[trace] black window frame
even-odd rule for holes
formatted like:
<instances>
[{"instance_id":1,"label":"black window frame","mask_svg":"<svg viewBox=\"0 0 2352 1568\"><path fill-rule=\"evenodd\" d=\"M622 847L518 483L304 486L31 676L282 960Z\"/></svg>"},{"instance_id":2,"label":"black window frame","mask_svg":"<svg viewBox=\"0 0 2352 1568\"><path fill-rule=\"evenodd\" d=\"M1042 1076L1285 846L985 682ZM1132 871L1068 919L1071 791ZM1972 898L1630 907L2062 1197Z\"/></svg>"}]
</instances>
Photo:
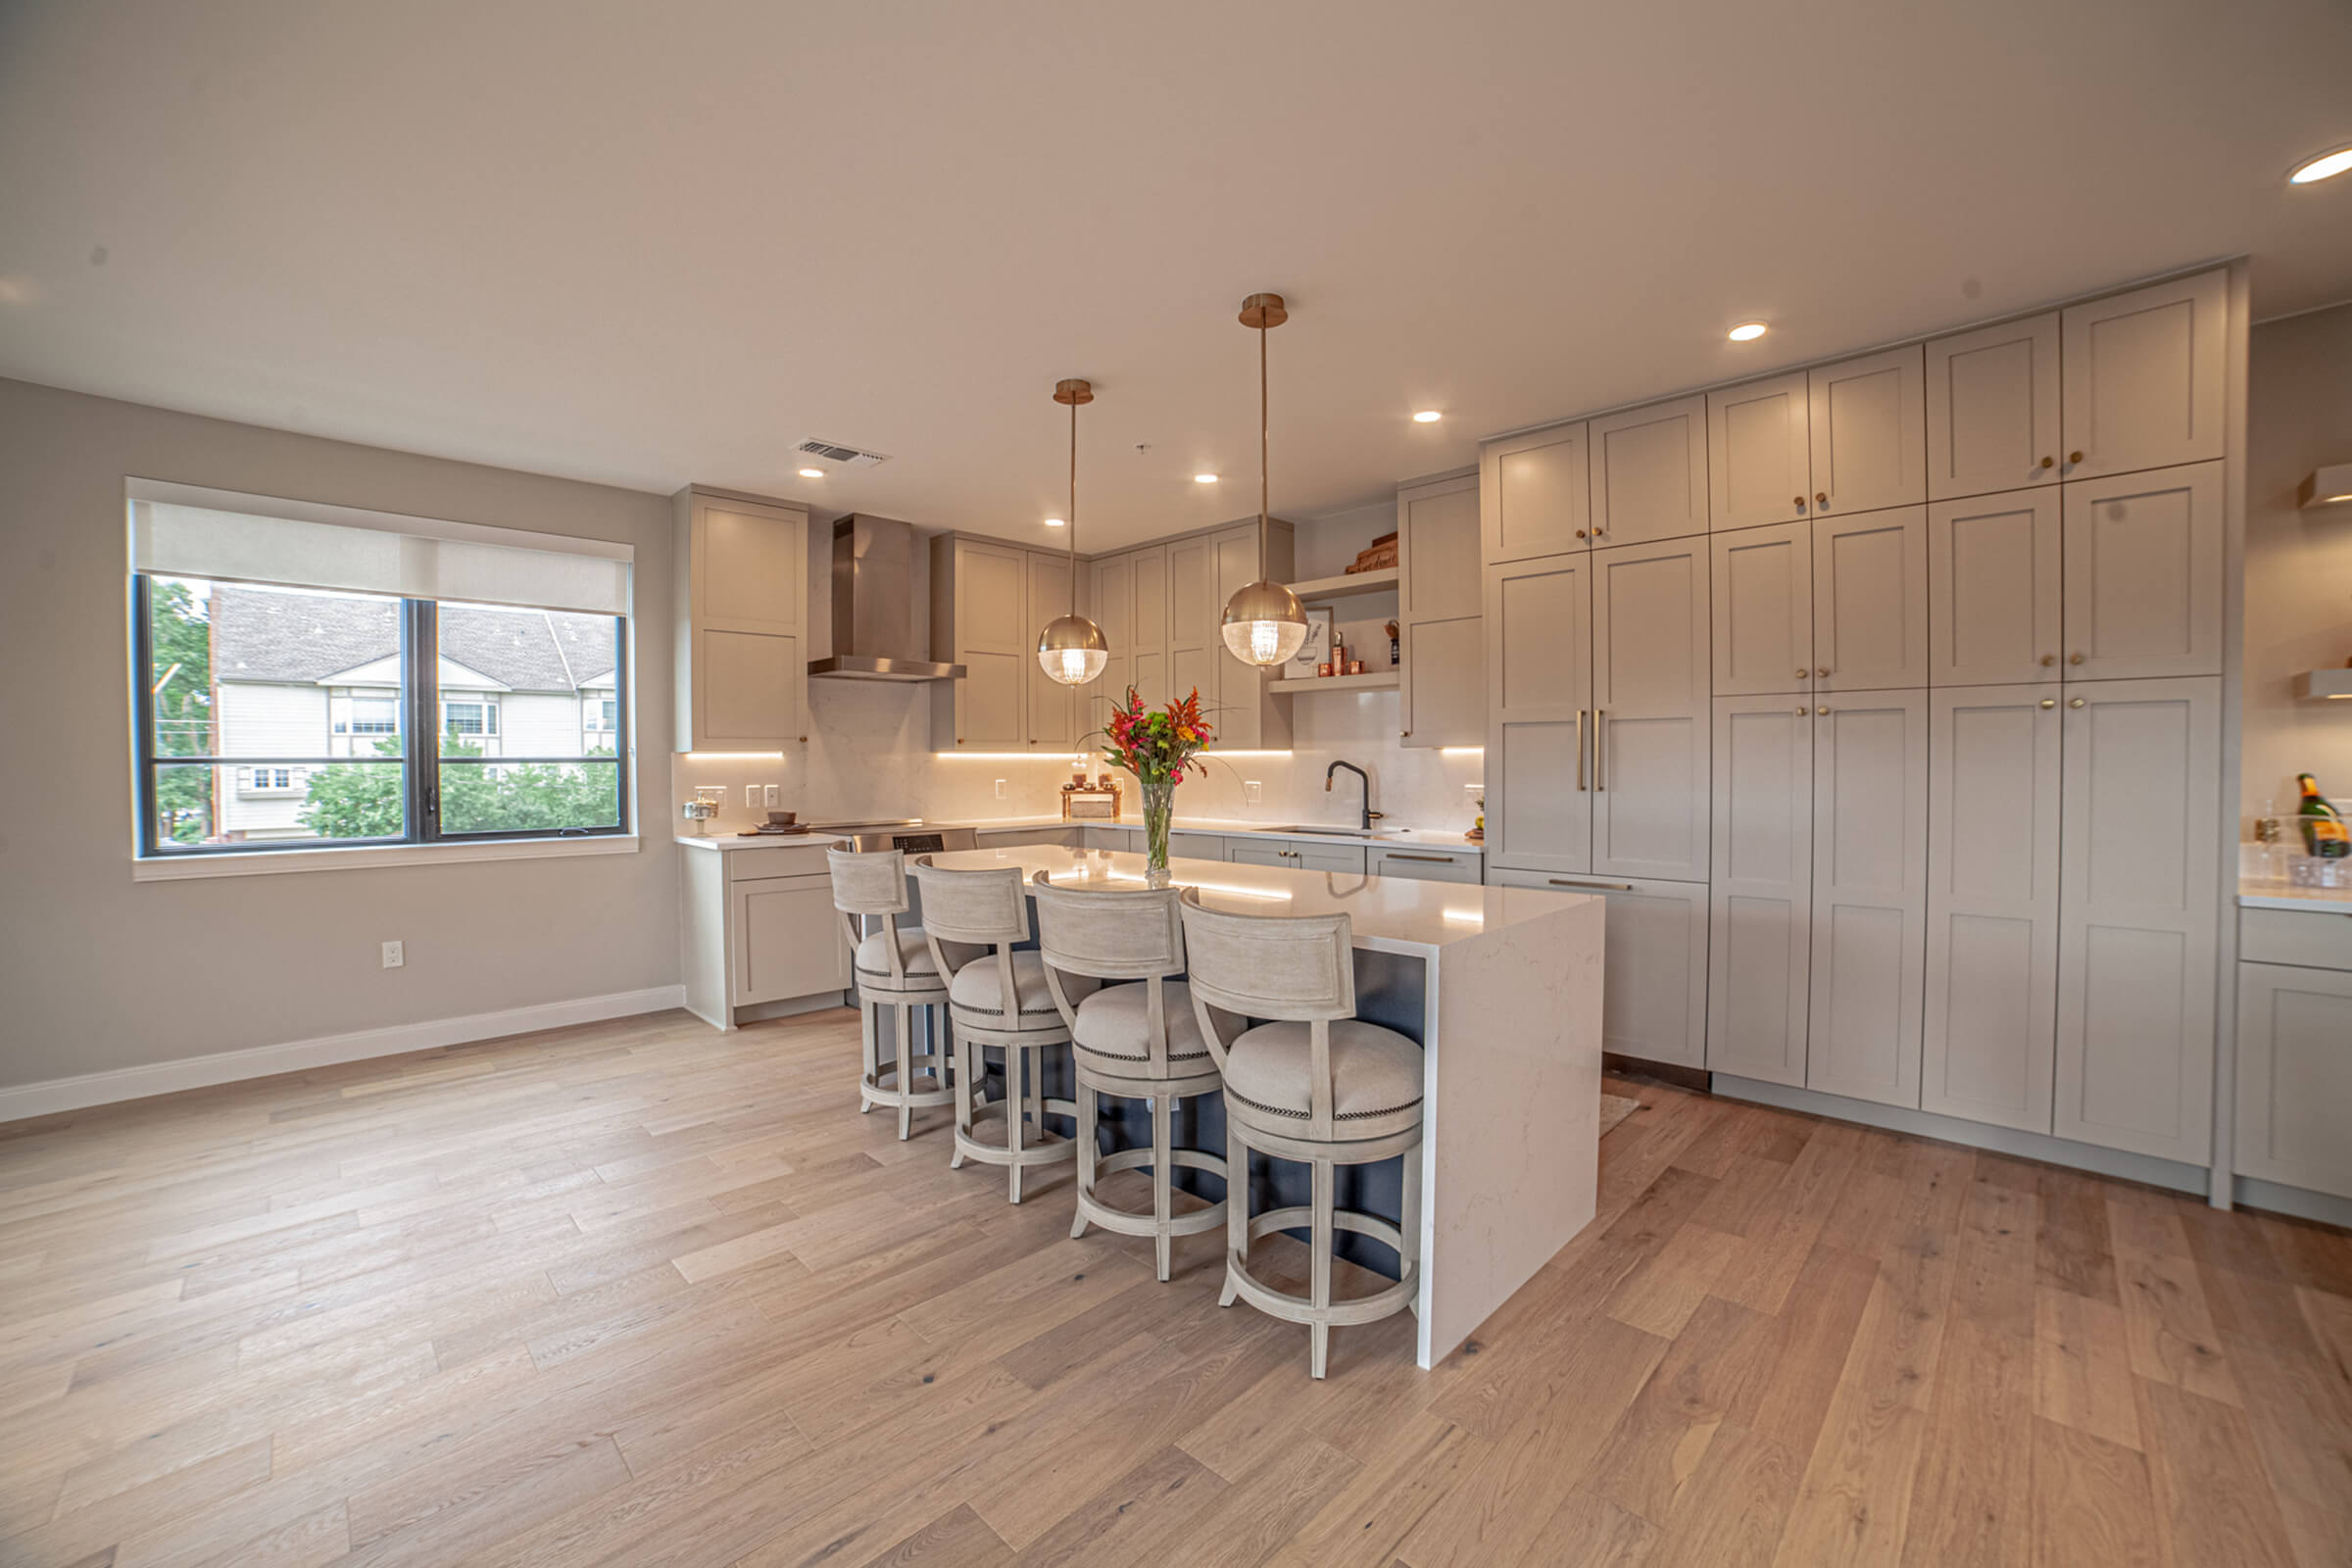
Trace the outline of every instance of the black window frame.
<instances>
[{"instance_id":1,"label":"black window frame","mask_svg":"<svg viewBox=\"0 0 2352 1568\"><path fill-rule=\"evenodd\" d=\"M614 615L616 725L612 759L573 757L505 757L465 760L469 765L612 764L615 777L615 822L612 826L444 831L439 820L441 749L436 600L401 599L398 617L402 754L396 758L295 756L159 755L155 749L151 575L132 573L132 671L138 813L137 854L142 860L175 860L221 855L299 854L347 849L401 848L630 836L632 820L629 675L633 654L629 615ZM322 768L350 764L401 768L404 830L399 834L338 839L319 838L190 845L159 839L156 781L162 766L299 766Z\"/></svg>"}]
</instances>

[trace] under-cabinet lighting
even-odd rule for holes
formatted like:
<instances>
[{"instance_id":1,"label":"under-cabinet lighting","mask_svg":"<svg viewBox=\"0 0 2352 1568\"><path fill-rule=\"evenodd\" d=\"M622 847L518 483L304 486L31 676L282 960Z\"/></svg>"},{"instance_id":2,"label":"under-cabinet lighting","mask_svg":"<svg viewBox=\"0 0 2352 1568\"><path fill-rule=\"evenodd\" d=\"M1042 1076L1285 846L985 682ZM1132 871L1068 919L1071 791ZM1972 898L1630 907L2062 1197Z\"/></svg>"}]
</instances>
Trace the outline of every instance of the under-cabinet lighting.
<instances>
[{"instance_id":1,"label":"under-cabinet lighting","mask_svg":"<svg viewBox=\"0 0 2352 1568\"><path fill-rule=\"evenodd\" d=\"M1440 748L1442 756L1461 757L1466 756L1483 756L1485 750L1484 746L1455 746Z\"/></svg>"},{"instance_id":2,"label":"under-cabinet lighting","mask_svg":"<svg viewBox=\"0 0 2352 1568\"><path fill-rule=\"evenodd\" d=\"M2352 169L2352 147L2338 149L2304 162L2292 171L2288 176L2289 183L2306 184L2331 177Z\"/></svg>"},{"instance_id":3,"label":"under-cabinet lighting","mask_svg":"<svg viewBox=\"0 0 2352 1568\"><path fill-rule=\"evenodd\" d=\"M683 755L690 760L781 760L785 755L781 752L690 752Z\"/></svg>"},{"instance_id":4,"label":"under-cabinet lighting","mask_svg":"<svg viewBox=\"0 0 2352 1568\"><path fill-rule=\"evenodd\" d=\"M2352 463L2318 467L2299 484L2297 492L2299 508L2306 510L2352 502Z\"/></svg>"},{"instance_id":5,"label":"under-cabinet lighting","mask_svg":"<svg viewBox=\"0 0 2352 1568\"><path fill-rule=\"evenodd\" d=\"M1219 475L1212 472L1199 472L1194 477L1195 482L1200 484L1210 484L1218 482Z\"/></svg>"},{"instance_id":6,"label":"under-cabinet lighting","mask_svg":"<svg viewBox=\"0 0 2352 1568\"><path fill-rule=\"evenodd\" d=\"M1750 321L1736 325L1727 332L1730 340L1736 342L1747 342L1763 337L1769 329L1767 323L1760 321Z\"/></svg>"},{"instance_id":7,"label":"under-cabinet lighting","mask_svg":"<svg viewBox=\"0 0 2352 1568\"><path fill-rule=\"evenodd\" d=\"M1049 517L1044 520L1044 526L1056 528L1066 526L1066 520L1059 517Z\"/></svg>"},{"instance_id":8,"label":"under-cabinet lighting","mask_svg":"<svg viewBox=\"0 0 2352 1568\"><path fill-rule=\"evenodd\" d=\"M814 479L825 477L825 470L813 467L803 467L798 470L800 477Z\"/></svg>"},{"instance_id":9,"label":"under-cabinet lighting","mask_svg":"<svg viewBox=\"0 0 2352 1568\"><path fill-rule=\"evenodd\" d=\"M1438 422L1442 416L1441 411L1433 410L1423 410L1413 414L1412 417L1415 422L1426 423Z\"/></svg>"}]
</instances>

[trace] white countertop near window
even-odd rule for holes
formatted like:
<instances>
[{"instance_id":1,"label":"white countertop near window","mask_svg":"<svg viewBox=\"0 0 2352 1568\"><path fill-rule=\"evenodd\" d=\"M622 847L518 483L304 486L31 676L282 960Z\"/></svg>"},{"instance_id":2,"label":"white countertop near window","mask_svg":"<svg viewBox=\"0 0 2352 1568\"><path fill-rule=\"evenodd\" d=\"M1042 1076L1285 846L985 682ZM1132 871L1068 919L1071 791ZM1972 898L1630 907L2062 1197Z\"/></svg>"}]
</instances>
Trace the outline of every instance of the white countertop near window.
<instances>
[{"instance_id":1,"label":"white countertop near window","mask_svg":"<svg viewBox=\"0 0 2352 1568\"><path fill-rule=\"evenodd\" d=\"M2240 880L2237 903L2243 907L2345 913L2352 914L2352 888L2313 888L2273 881Z\"/></svg>"},{"instance_id":2,"label":"white countertop near window","mask_svg":"<svg viewBox=\"0 0 2352 1568\"><path fill-rule=\"evenodd\" d=\"M1367 832L1354 830L1302 832L1256 822L1178 818L1173 831L1216 836L1390 848L1419 848L1484 856L1484 845L1466 840L1459 831L1384 826ZM920 828L969 828L980 834L1070 828L1142 828L1140 817L1124 816L1118 819L1075 819L1041 815L976 819L962 818L922 819ZM822 831L784 835L773 834L746 835L731 831L704 837L678 833L677 843L699 848L722 850L828 842L832 836Z\"/></svg>"}]
</instances>

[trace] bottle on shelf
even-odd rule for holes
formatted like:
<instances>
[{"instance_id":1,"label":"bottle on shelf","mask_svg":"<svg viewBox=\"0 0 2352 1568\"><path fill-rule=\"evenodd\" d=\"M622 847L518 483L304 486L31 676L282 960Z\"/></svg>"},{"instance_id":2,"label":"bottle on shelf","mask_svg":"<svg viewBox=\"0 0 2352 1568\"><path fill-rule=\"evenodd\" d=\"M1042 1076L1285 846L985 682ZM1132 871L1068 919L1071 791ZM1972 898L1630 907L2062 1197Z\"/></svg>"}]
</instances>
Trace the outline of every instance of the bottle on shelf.
<instances>
[{"instance_id":1,"label":"bottle on shelf","mask_svg":"<svg viewBox=\"0 0 2352 1568\"><path fill-rule=\"evenodd\" d=\"M2352 833L2339 811L2320 794L2315 777L2308 772L2296 775L2302 798L2298 813L2306 851L2313 858L2331 859L2352 858Z\"/></svg>"}]
</instances>

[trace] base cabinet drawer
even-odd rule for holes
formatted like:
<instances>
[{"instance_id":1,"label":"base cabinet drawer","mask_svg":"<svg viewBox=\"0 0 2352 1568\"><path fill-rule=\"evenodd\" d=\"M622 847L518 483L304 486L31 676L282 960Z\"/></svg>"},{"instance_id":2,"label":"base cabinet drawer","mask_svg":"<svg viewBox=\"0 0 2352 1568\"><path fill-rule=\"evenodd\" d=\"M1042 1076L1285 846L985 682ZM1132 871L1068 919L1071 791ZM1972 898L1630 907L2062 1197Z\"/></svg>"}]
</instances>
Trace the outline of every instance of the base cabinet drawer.
<instances>
[{"instance_id":1,"label":"base cabinet drawer","mask_svg":"<svg viewBox=\"0 0 2352 1568\"><path fill-rule=\"evenodd\" d=\"M1227 838L1225 858L1231 863L1246 863L1292 869L1361 875L1366 872L1366 852L1363 847L1277 841L1249 838Z\"/></svg>"},{"instance_id":2,"label":"base cabinet drawer","mask_svg":"<svg viewBox=\"0 0 2352 1568\"><path fill-rule=\"evenodd\" d=\"M1169 838L1169 853L1171 858L1221 860L1227 859L1227 841L1220 835L1182 831L1171 831ZM1139 831L1139 851L1141 836Z\"/></svg>"},{"instance_id":3,"label":"base cabinet drawer","mask_svg":"<svg viewBox=\"0 0 2352 1568\"><path fill-rule=\"evenodd\" d=\"M1709 889L1706 884L1654 880L1617 881L1497 868L1488 875L1490 884L1596 895L1604 900L1603 1051L1628 1057L1694 1068L1707 1065Z\"/></svg>"},{"instance_id":4,"label":"base cabinet drawer","mask_svg":"<svg viewBox=\"0 0 2352 1568\"><path fill-rule=\"evenodd\" d=\"M982 830L976 836L980 848L991 849L1039 845L1081 848L1086 830L1076 827L1036 827Z\"/></svg>"},{"instance_id":5,"label":"base cabinet drawer","mask_svg":"<svg viewBox=\"0 0 2352 1568\"><path fill-rule=\"evenodd\" d=\"M1376 876L1477 884L1483 880L1483 856L1468 853L1376 847L1369 852L1368 871Z\"/></svg>"},{"instance_id":6,"label":"base cabinet drawer","mask_svg":"<svg viewBox=\"0 0 2352 1568\"><path fill-rule=\"evenodd\" d=\"M2325 909L2297 910L2249 908L2239 911L2240 956L2242 961L2352 971L2352 913Z\"/></svg>"},{"instance_id":7,"label":"base cabinet drawer","mask_svg":"<svg viewBox=\"0 0 2352 1568\"><path fill-rule=\"evenodd\" d=\"M1140 853L1143 848L1141 829L1127 827L1090 827L1084 829L1084 847L1090 850Z\"/></svg>"},{"instance_id":8,"label":"base cabinet drawer","mask_svg":"<svg viewBox=\"0 0 2352 1568\"><path fill-rule=\"evenodd\" d=\"M2235 1169L2239 1174L2352 1199L2352 971L2302 968L2262 962L2240 962Z\"/></svg>"},{"instance_id":9,"label":"base cabinet drawer","mask_svg":"<svg viewBox=\"0 0 2352 1568\"><path fill-rule=\"evenodd\" d=\"M851 982L847 952L827 876L794 876L734 883L729 892L735 903L735 948L731 1001L734 1006L788 1000L847 989Z\"/></svg>"},{"instance_id":10,"label":"base cabinet drawer","mask_svg":"<svg viewBox=\"0 0 2352 1568\"><path fill-rule=\"evenodd\" d=\"M735 883L792 875L825 875L828 867L827 854L832 847L843 847L840 840L826 838L787 847L746 849L722 851L728 880Z\"/></svg>"}]
</instances>

